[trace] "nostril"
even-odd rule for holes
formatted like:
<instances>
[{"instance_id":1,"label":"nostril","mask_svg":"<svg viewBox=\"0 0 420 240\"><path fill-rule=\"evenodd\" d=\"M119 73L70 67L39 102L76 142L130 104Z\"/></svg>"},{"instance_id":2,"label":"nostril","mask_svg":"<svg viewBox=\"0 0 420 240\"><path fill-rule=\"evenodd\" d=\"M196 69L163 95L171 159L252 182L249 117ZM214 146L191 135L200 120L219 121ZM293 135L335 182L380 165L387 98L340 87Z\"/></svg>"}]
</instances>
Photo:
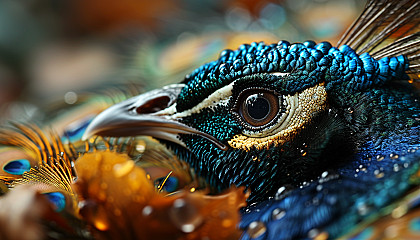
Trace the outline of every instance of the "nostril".
<instances>
[{"instance_id":1,"label":"nostril","mask_svg":"<svg viewBox=\"0 0 420 240\"><path fill-rule=\"evenodd\" d=\"M170 97L166 96L161 96L149 100L140 106L136 108L136 112L139 114L143 114L154 113L164 109L167 108L171 100Z\"/></svg>"},{"instance_id":2,"label":"nostril","mask_svg":"<svg viewBox=\"0 0 420 240\"><path fill-rule=\"evenodd\" d=\"M124 103L124 111L128 111L131 114L153 114L165 109L175 104L178 96L181 90L185 86L182 84L176 84L160 89L155 89L132 98L128 101Z\"/></svg>"}]
</instances>

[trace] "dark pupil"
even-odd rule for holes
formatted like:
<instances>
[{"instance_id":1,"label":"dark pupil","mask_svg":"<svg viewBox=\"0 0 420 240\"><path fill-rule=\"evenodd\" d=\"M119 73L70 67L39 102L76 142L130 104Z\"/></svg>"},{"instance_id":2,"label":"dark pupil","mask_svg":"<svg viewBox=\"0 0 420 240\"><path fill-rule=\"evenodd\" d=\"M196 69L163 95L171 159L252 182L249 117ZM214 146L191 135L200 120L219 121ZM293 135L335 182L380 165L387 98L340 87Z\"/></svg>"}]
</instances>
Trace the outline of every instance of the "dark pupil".
<instances>
[{"instance_id":1,"label":"dark pupil","mask_svg":"<svg viewBox=\"0 0 420 240\"><path fill-rule=\"evenodd\" d=\"M246 101L246 106L249 116L253 118L254 119L262 119L266 117L269 113L270 104L269 104L268 100L256 94L253 95L249 96Z\"/></svg>"}]
</instances>

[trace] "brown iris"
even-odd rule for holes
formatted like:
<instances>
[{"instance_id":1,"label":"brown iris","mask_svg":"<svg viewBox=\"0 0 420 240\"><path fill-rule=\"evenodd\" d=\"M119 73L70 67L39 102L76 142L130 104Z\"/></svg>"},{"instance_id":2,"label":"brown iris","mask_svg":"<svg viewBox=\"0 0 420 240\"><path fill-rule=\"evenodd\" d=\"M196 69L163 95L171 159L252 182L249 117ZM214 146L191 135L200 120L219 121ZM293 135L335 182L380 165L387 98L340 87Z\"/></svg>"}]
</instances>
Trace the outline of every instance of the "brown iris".
<instances>
[{"instance_id":1,"label":"brown iris","mask_svg":"<svg viewBox=\"0 0 420 240\"><path fill-rule=\"evenodd\" d=\"M245 91L240 95L238 103L239 105L239 114L245 122L254 127L257 127L265 125L272 121L277 115L279 111L279 99L277 95L271 91L263 90L257 89L259 90L251 90Z\"/></svg>"}]
</instances>

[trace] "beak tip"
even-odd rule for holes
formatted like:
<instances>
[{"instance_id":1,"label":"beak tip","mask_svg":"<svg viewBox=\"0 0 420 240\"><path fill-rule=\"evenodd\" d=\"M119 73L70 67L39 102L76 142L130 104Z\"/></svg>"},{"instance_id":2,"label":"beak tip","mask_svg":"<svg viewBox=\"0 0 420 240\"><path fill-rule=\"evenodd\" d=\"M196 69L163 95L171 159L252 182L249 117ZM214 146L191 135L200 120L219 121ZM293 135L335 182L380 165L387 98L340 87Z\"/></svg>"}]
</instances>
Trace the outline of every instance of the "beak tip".
<instances>
[{"instance_id":1,"label":"beak tip","mask_svg":"<svg viewBox=\"0 0 420 240\"><path fill-rule=\"evenodd\" d=\"M82 135L81 140L82 141L86 141L90 138L90 134L86 134L86 132Z\"/></svg>"},{"instance_id":2,"label":"beak tip","mask_svg":"<svg viewBox=\"0 0 420 240\"><path fill-rule=\"evenodd\" d=\"M90 123L86 129L81 138L82 141L86 141L94 135L95 135L95 131L92 131L91 125Z\"/></svg>"},{"instance_id":3,"label":"beak tip","mask_svg":"<svg viewBox=\"0 0 420 240\"><path fill-rule=\"evenodd\" d=\"M97 134L103 130L104 126L105 126L110 123L106 121L104 121L104 119L107 120L111 114L108 114L109 111L107 111L108 109L102 112L91 120L91 121L86 128L81 138L82 141L86 141L87 140L93 136Z\"/></svg>"}]
</instances>

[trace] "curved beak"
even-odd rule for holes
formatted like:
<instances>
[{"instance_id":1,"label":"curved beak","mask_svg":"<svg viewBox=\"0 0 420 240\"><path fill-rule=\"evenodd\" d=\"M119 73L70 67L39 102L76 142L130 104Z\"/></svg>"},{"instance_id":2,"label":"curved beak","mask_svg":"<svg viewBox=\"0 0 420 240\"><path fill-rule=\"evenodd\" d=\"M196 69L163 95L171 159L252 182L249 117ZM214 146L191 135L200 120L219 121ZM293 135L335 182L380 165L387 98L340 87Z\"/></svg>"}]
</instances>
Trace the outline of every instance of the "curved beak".
<instances>
[{"instance_id":1,"label":"curved beak","mask_svg":"<svg viewBox=\"0 0 420 240\"><path fill-rule=\"evenodd\" d=\"M185 147L185 145L178 137L179 134L195 134L203 137L209 140L222 150L226 150L227 146L222 143L212 136L208 134L186 125L176 120L170 118L170 111L166 111L171 107L175 110L174 106L176 99L184 85L185 84L175 84L159 89L153 90L129 99L114 105L104 111L94 118L87 128L81 140L85 140L94 135L117 137L145 135L173 142Z\"/></svg>"}]
</instances>

